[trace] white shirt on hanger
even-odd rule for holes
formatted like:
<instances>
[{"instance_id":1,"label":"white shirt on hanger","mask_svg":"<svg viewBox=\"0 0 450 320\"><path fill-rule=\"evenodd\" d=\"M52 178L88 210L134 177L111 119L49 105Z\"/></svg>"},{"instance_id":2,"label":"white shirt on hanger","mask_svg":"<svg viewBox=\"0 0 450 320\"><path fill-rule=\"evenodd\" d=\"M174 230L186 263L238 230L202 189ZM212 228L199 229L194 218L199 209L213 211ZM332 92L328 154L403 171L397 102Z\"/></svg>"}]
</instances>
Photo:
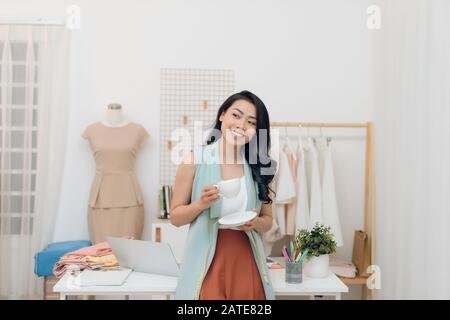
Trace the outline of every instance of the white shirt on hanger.
<instances>
[{"instance_id":1,"label":"white shirt on hanger","mask_svg":"<svg viewBox=\"0 0 450 320\"><path fill-rule=\"evenodd\" d=\"M318 156L317 150L312 138L308 136L308 152L307 159L309 164L310 172L310 216L309 227L313 228L316 223L323 224L322 209L322 198L321 181L319 169Z\"/></svg>"},{"instance_id":2,"label":"white shirt on hanger","mask_svg":"<svg viewBox=\"0 0 450 320\"><path fill-rule=\"evenodd\" d=\"M277 169L273 181L273 188L276 194L272 201L272 208L273 216L271 229L264 233L262 236L263 243L266 255L270 255L274 243L282 238L286 233L285 205L290 202L295 195L294 191L295 187L291 177L288 160L286 155L282 150L285 144L285 140L279 149L277 144L273 145L270 151L270 157L277 160Z\"/></svg>"},{"instance_id":3,"label":"white shirt on hanger","mask_svg":"<svg viewBox=\"0 0 450 320\"><path fill-rule=\"evenodd\" d=\"M322 212L323 224L330 227L334 235L338 247L343 246L343 239L338 209L333 167L331 151L331 145L327 142L326 137L321 137L318 144L319 149L323 163L323 168L321 173L322 179Z\"/></svg>"},{"instance_id":4,"label":"white shirt on hanger","mask_svg":"<svg viewBox=\"0 0 450 320\"><path fill-rule=\"evenodd\" d=\"M283 237L286 233L286 215L285 204L291 203L296 196L294 182L290 171L288 159L284 149L286 146L284 142L282 149L280 147L279 156L278 170L275 176L274 187L276 193L275 198L273 209L276 214L278 224L280 228L280 232Z\"/></svg>"},{"instance_id":5,"label":"white shirt on hanger","mask_svg":"<svg viewBox=\"0 0 450 320\"><path fill-rule=\"evenodd\" d=\"M296 213L295 220L296 230L303 229L307 229L309 225L310 214L309 209L309 196L306 169L306 156L303 145L302 137L301 135L298 136L297 155L298 162L297 165L297 172L298 178L296 182L297 186L297 200Z\"/></svg>"}]
</instances>

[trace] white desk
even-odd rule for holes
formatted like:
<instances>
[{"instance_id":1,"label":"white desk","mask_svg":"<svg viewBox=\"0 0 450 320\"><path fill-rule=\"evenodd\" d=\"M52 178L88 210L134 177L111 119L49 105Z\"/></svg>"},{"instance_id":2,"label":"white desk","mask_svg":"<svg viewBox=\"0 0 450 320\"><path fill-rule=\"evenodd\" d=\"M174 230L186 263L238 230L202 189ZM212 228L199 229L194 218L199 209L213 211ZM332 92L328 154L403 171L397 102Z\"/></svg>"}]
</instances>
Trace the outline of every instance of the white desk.
<instances>
[{"instance_id":1,"label":"white desk","mask_svg":"<svg viewBox=\"0 0 450 320\"><path fill-rule=\"evenodd\" d=\"M270 269L269 272L272 283L276 296L310 296L311 300L316 296L332 296L337 300L341 300L341 293L348 293L348 287L333 273L331 271L328 277L319 279L306 277L303 271L302 283L298 284L285 283L285 269ZM270 257L271 261L275 261L284 266L285 266L284 259L283 257Z\"/></svg>"},{"instance_id":2,"label":"white desk","mask_svg":"<svg viewBox=\"0 0 450 320\"><path fill-rule=\"evenodd\" d=\"M53 289L55 292L60 294L60 299L65 300L67 295L122 295L126 296L140 294L163 295L169 298L174 295L177 284L177 278L165 276L135 272L132 272L123 285L119 286L95 286L83 287L77 286L75 277L71 277L67 274L57 282ZM289 284L285 282L285 269L274 270L270 269L269 275L272 282L276 297L289 296L309 296L313 298L318 295L332 296L336 299L341 299L341 293L348 293L348 288L335 274L330 273L329 277L321 279L313 279L304 277L302 283L298 284Z\"/></svg>"},{"instance_id":3,"label":"white desk","mask_svg":"<svg viewBox=\"0 0 450 320\"><path fill-rule=\"evenodd\" d=\"M76 282L76 277L71 276L67 273L57 282L53 289L54 292L60 294L60 299L65 300L67 295L122 295L126 296L140 294L149 294L169 296L174 294L177 283L177 277L164 276L160 275L136 272L131 272L124 284L120 286L79 286Z\"/></svg>"},{"instance_id":4,"label":"white desk","mask_svg":"<svg viewBox=\"0 0 450 320\"><path fill-rule=\"evenodd\" d=\"M278 269L272 270L272 268L269 272L276 297L287 296L310 296L312 300L316 296L332 296L337 300L341 300L341 293L348 293L348 288L332 271L327 278L317 279L309 278L303 275L303 279L302 283L297 284L285 283L285 269Z\"/></svg>"}]
</instances>

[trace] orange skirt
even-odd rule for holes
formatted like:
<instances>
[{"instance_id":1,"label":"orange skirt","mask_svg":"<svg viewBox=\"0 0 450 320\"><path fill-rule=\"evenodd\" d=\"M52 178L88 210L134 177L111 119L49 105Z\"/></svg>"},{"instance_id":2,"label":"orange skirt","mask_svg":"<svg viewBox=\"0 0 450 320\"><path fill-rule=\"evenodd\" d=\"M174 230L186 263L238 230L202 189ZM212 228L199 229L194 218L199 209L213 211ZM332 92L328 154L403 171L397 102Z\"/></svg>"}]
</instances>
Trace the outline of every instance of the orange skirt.
<instances>
[{"instance_id":1,"label":"orange skirt","mask_svg":"<svg viewBox=\"0 0 450 320\"><path fill-rule=\"evenodd\" d=\"M219 229L216 247L215 254L210 267L203 281L199 299L202 300L265 300L265 294L260 275L254 258L253 253L248 237L245 232L236 230L226 229Z\"/></svg>"}]
</instances>

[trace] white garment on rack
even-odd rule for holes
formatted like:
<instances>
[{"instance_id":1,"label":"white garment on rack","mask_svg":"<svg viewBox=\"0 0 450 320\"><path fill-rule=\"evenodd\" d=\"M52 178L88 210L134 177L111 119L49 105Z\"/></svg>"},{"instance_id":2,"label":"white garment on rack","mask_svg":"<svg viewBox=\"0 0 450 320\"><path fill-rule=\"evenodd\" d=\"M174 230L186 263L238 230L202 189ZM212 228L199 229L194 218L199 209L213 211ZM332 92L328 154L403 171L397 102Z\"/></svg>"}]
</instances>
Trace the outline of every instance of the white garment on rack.
<instances>
[{"instance_id":1,"label":"white garment on rack","mask_svg":"<svg viewBox=\"0 0 450 320\"><path fill-rule=\"evenodd\" d=\"M323 184L323 177L325 161L325 157L326 151L325 153L326 143L326 139L323 138L325 137L319 137L314 139L313 139L315 143L317 154L318 161L318 165L321 187Z\"/></svg>"},{"instance_id":2,"label":"white garment on rack","mask_svg":"<svg viewBox=\"0 0 450 320\"><path fill-rule=\"evenodd\" d=\"M323 224L322 207L322 192L320 174L319 170L318 155L313 139L310 136L308 139L308 160L310 171L310 216L309 227L313 228L316 223Z\"/></svg>"},{"instance_id":3,"label":"white garment on rack","mask_svg":"<svg viewBox=\"0 0 450 320\"><path fill-rule=\"evenodd\" d=\"M284 145L283 142L279 149L275 144L270 151L270 155L272 159L277 159L277 167L273 181L273 188L276 194L272 203L272 225L271 229L263 234L262 237L264 247L266 255L270 255L273 246L275 242L283 238L286 232L285 208L286 204L290 202L295 195L293 191L294 187L290 173L289 165L287 157L283 150Z\"/></svg>"},{"instance_id":4,"label":"white garment on rack","mask_svg":"<svg viewBox=\"0 0 450 320\"><path fill-rule=\"evenodd\" d=\"M302 136L298 136L297 158L298 162L297 165L297 175L298 175L296 183L297 187L297 200L296 213L295 220L296 230L303 229L307 229L309 225L310 212L309 211L309 206L308 187L306 169L306 155L304 149L302 140Z\"/></svg>"},{"instance_id":5,"label":"white garment on rack","mask_svg":"<svg viewBox=\"0 0 450 320\"><path fill-rule=\"evenodd\" d=\"M286 137L286 146L284 150L287 157L289 166L289 170L293 183L295 196L291 199L290 203L286 204L285 207L286 224L285 233L287 235L294 236L296 233L296 225L295 221L296 215L296 211L298 199L298 189L297 185L298 177L298 169L297 171L298 163L298 156L296 151L293 147L289 137Z\"/></svg>"},{"instance_id":6,"label":"white garment on rack","mask_svg":"<svg viewBox=\"0 0 450 320\"><path fill-rule=\"evenodd\" d=\"M284 149L287 146L283 145L279 152L279 158L278 169L275 178L274 188L276 193L273 208L282 237L286 234L286 218L285 213L286 211L285 204L291 203L293 198L296 196L295 191L295 187L290 170L289 165L288 159Z\"/></svg>"},{"instance_id":7,"label":"white garment on rack","mask_svg":"<svg viewBox=\"0 0 450 320\"><path fill-rule=\"evenodd\" d=\"M319 149L323 162L323 172L321 173L322 179L322 214L323 224L330 227L334 235L338 247L343 246L343 239L338 209L335 186L333 166L331 152L331 145L327 142L326 137L321 137L319 141Z\"/></svg>"}]
</instances>

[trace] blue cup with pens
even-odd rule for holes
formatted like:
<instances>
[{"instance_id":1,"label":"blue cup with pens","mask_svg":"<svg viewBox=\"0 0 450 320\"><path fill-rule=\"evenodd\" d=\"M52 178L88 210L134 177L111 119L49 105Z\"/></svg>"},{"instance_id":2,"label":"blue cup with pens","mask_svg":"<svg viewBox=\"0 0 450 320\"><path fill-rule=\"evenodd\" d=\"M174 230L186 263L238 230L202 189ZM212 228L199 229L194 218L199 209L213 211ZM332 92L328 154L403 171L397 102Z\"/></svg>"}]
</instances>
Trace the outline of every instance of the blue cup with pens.
<instances>
[{"instance_id":1,"label":"blue cup with pens","mask_svg":"<svg viewBox=\"0 0 450 320\"><path fill-rule=\"evenodd\" d=\"M302 267L303 261L308 251L307 249L302 253L297 245L290 243L290 247L288 250L285 245L282 250L283 255L285 260L285 279L286 283L302 283L303 278L302 275Z\"/></svg>"}]
</instances>

